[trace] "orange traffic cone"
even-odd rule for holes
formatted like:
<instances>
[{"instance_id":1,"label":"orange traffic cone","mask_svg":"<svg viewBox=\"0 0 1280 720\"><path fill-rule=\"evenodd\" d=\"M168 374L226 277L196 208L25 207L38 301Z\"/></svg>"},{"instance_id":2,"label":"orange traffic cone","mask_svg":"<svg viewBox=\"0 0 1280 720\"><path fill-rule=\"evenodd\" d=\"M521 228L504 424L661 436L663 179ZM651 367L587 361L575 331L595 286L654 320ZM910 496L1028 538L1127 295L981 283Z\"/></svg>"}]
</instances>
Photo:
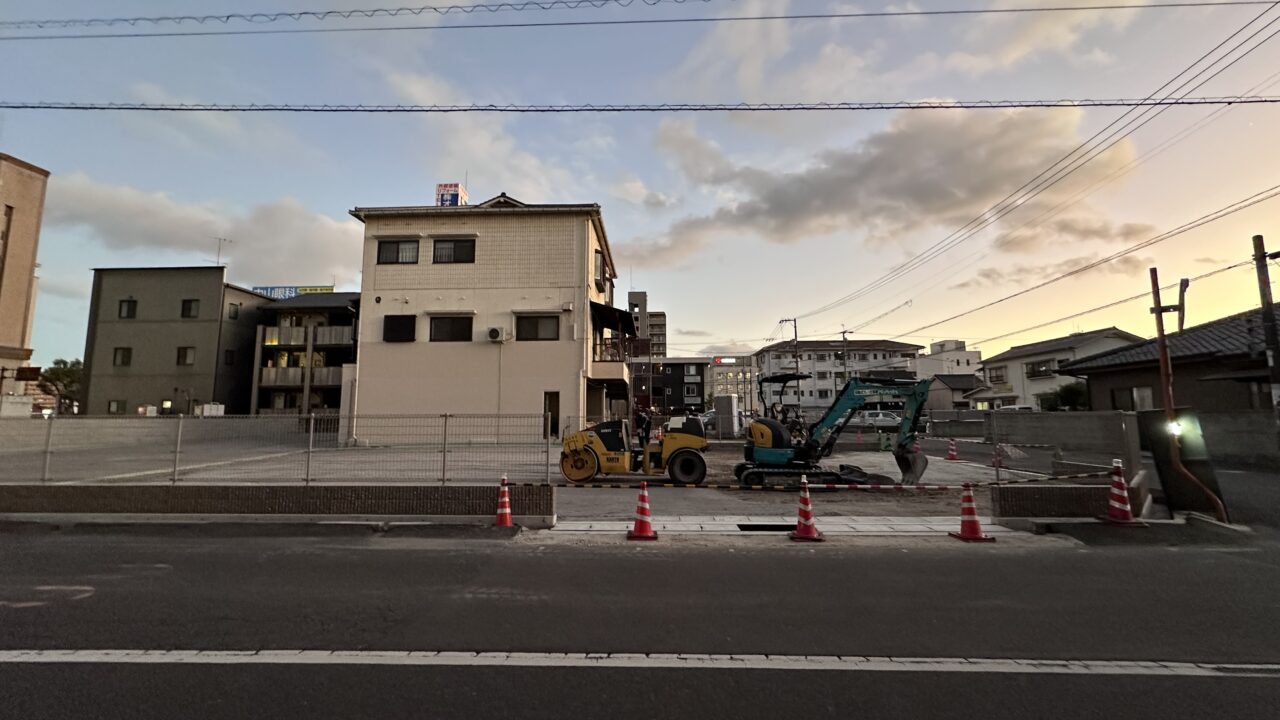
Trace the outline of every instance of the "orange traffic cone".
<instances>
[{"instance_id":1,"label":"orange traffic cone","mask_svg":"<svg viewBox=\"0 0 1280 720\"><path fill-rule=\"evenodd\" d=\"M995 538L984 534L977 516L972 484L966 483L962 494L961 515L961 527L959 533L952 532L948 535L966 542L996 542Z\"/></svg>"},{"instance_id":2,"label":"orange traffic cone","mask_svg":"<svg viewBox=\"0 0 1280 720\"><path fill-rule=\"evenodd\" d=\"M1120 459L1114 459L1111 473L1112 477L1109 500L1108 514L1099 518L1109 523L1117 525L1141 527L1146 527L1145 523L1135 520L1131 509L1126 481L1124 477L1123 464Z\"/></svg>"},{"instance_id":3,"label":"orange traffic cone","mask_svg":"<svg viewBox=\"0 0 1280 720\"><path fill-rule=\"evenodd\" d=\"M498 503L494 527L514 527L513 523L509 493L507 476L503 475L501 480L501 484L498 497Z\"/></svg>"},{"instance_id":4,"label":"orange traffic cone","mask_svg":"<svg viewBox=\"0 0 1280 720\"><path fill-rule=\"evenodd\" d=\"M957 446L956 440L953 438L949 440L948 452L945 459L949 461L958 461Z\"/></svg>"},{"instance_id":5,"label":"orange traffic cone","mask_svg":"<svg viewBox=\"0 0 1280 720\"><path fill-rule=\"evenodd\" d=\"M813 517L812 505L807 482L807 477L802 475L798 509L798 520L795 530L789 534L790 539L794 541L819 542L825 540L822 534L816 527Z\"/></svg>"},{"instance_id":6,"label":"orange traffic cone","mask_svg":"<svg viewBox=\"0 0 1280 720\"><path fill-rule=\"evenodd\" d=\"M641 481L640 491L633 529L627 532L627 540L658 540L658 535L652 528L649 500L646 481Z\"/></svg>"}]
</instances>

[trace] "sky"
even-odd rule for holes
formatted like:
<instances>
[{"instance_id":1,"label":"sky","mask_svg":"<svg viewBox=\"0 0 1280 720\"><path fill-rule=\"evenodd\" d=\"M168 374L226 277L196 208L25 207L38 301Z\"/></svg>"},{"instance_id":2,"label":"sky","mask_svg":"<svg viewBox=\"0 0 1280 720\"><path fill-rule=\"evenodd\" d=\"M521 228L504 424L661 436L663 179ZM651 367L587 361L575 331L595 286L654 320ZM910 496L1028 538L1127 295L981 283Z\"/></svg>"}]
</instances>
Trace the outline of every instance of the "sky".
<instances>
[{"instance_id":1,"label":"sky","mask_svg":"<svg viewBox=\"0 0 1280 720\"><path fill-rule=\"evenodd\" d=\"M1026 288L1280 184L1280 106L1171 107L1063 180L941 256L855 300L813 313L865 286L969 223L1126 111L1122 108L771 113L345 115L112 113L0 110L0 150L52 171L40 245L33 363L82 355L93 267L213 264L219 251L235 284L329 285L358 290L362 227L346 213L354 206L432 204L435 183L466 181L473 203L504 192L526 202L599 202L619 270L617 291L646 290L650 307L668 312L670 355L743 351L780 336L779 319L798 316L801 337L891 338L918 344L961 338L990 356L1016 344L1114 325L1143 336L1155 334L1147 302L1132 302L1074 319L1052 321L1149 290L1148 267L1169 283L1249 259L1251 235L1268 234L1280 248L1280 199L1272 200L1054 284L955 320L938 322ZM251 103L614 103L1032 99L1146 97L1264 9L1247 6L966 16L125 39L14 40L0 27L0 100ZM269 27L337 27L762 15L940 7L934 3L803 0L691 0L681 3L338 22L286 21ZM1192 283L1186 321L1195 324L1258 305L1254 270L1247 266ZM377 6L378 0L244 2L113 2L111 17ZM1267 43L1192 94L1279 94L1280 40ZM0 0L0 19L103 17L101 2ZM954 0L945 7L1015 7L1094 3L1058 0Z\"/></svg>"}]
</instances>

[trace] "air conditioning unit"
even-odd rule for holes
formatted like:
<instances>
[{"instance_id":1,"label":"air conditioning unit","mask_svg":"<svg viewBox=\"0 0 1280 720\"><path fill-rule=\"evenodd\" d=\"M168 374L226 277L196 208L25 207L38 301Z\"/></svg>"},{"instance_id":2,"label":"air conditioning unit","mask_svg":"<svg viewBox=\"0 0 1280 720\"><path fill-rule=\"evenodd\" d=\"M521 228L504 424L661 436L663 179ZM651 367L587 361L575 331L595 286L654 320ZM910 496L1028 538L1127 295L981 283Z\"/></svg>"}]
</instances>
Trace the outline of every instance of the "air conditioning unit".
<instances>
[{"instance_id":1,"label":"air conditioning unit","mask_svg":"<svg viewBox=\"0 0 1280 720\"><path fill-rule=\"evenodd\" d=\"M490 342L499 343L503 343L507 341L508 337L506 329L501 327L489 327L487 333L487 337Z\"/></svg>"}]
</instances>

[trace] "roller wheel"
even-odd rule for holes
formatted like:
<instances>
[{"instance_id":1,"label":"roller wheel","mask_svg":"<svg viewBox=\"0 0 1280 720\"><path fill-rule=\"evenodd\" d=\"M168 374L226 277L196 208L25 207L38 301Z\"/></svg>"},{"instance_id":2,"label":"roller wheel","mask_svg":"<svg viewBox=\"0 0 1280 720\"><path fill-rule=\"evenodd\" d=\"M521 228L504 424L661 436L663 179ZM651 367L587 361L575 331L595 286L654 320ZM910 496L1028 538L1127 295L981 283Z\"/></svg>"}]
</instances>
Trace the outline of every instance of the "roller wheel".
<instances>
[{"instance_id":1,"label":"roller wheel","mask_svg":"<svg viewBox=\"0 0 1280 720\"><path fill-rule=\"evenodd\" d=\"M706 477L706 464L702 455L695 451L686 450L677 453L669 459L667 469L669 475L673 482L684 484L700 484Z\"/></svg>"},{"instance_id":2,"label":"roller wheel","mask_svg":"<svg viewBox=\"0 0 1280 720\"><path fill-rule=\"evenodd\" d=\"M745 487L756 486L761 486L765 484L764 474L756 471L748 471L743 473L740 479L740 483Z\"/></svg>"},{"instance_id":3,"label":"roller wheel","mask_svg":"<svg viewBox=\"0 0 1280 720\"><path fill-rule=\"evenodd\" d=\"M581 450L562 452L560 466L562 474L568 481L576 483L589 481L598 474L600 467L599 461L595 453L589 447Z\"/></svg>"},{"instance_id":4,"label":"roller wheel","mask_svg":"<svg viewBox=\"0 0 1280 720\"><path fill-rule=\"evenodd\" d=\"M744 472L745 472L750 465L747 463L738 463L734 468L733 472L735 479L740 481Z\"/></svg>"}]
</instances>

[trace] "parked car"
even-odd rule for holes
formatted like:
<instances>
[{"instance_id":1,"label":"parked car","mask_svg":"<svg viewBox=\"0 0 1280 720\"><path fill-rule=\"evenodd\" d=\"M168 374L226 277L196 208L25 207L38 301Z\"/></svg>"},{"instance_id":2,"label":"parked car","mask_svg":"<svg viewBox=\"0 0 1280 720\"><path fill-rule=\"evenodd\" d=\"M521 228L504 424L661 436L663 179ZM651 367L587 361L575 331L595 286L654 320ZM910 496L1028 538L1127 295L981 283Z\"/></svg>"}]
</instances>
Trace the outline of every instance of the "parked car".
<instances>
[{"instance_id":1,"label":"parked car","mask_svg":"<svg viewBox=\"0 0 1280 720\"><path fill-rule=\"evenodd\" d=\"M902 418L898 415L890 411L874 410L867 411L859 411L854 414L850 421L850 425L879 428L896 428L900 425Z\"/></svg>"}]
</instances>

